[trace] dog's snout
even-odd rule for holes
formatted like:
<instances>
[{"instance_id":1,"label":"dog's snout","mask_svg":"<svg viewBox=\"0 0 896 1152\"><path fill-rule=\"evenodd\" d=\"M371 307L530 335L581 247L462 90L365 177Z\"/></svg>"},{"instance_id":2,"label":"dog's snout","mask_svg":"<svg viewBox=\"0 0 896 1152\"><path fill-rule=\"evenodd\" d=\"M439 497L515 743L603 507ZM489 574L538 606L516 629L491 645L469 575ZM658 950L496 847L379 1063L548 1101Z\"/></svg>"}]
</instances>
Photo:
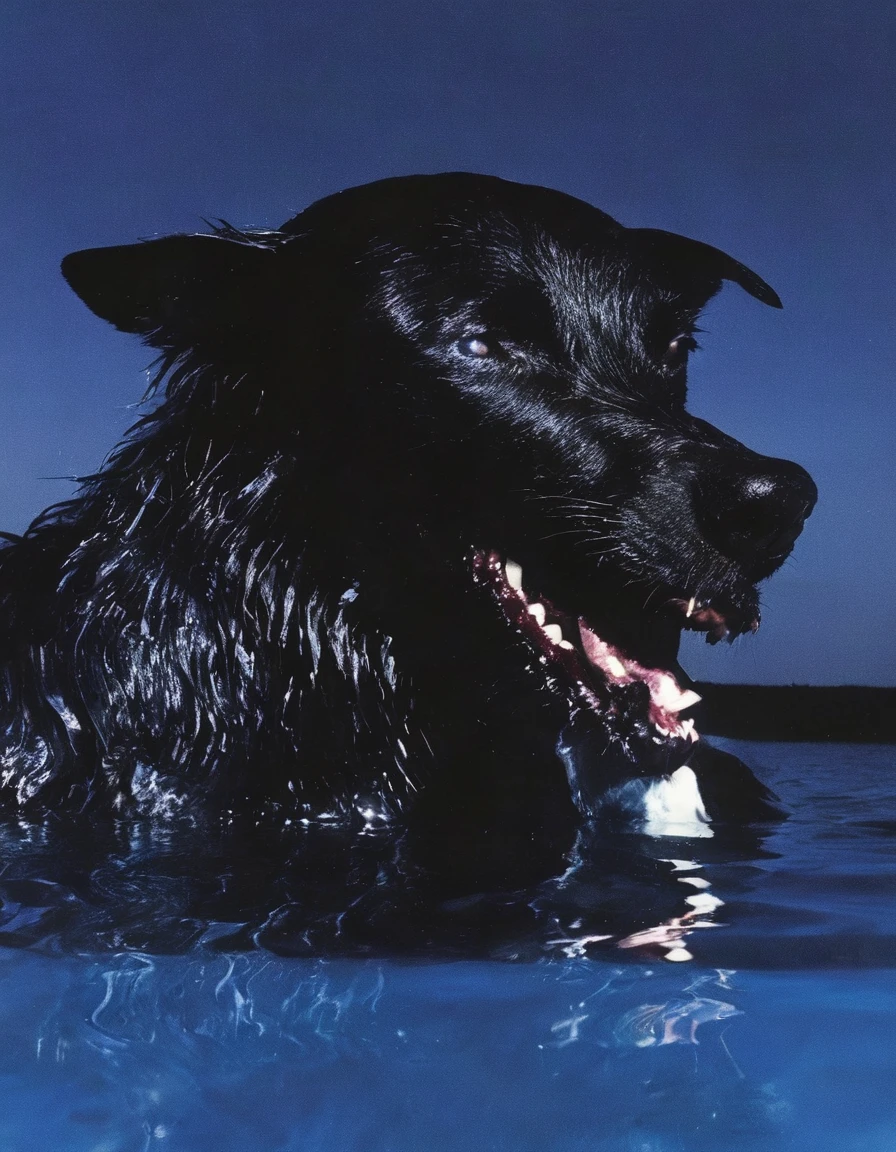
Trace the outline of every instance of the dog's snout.
<instances>
[{"instance_id":1,"label":"dog's snout","mask_svg":"<svg viewBox=\"0 0 896 1152\"><path fill-rule=\"evenodd\" d=\"M701 495L703 528L708 538L722 553L748 566L760 576L772 572L788 555L817 499L817 489L809 474L800 466L790 461L756 457L747 464L714 472L710 483L702 486Z\"/></svg>"}]
</instances>

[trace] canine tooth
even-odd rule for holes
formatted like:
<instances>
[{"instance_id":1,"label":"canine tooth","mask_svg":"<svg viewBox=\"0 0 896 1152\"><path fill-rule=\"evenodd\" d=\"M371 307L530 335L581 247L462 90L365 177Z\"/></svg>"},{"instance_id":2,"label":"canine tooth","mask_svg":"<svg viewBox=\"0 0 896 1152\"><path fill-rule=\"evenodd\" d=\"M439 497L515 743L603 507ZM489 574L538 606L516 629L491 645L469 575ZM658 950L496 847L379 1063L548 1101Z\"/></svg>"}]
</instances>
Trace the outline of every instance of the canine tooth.
<instances>
[{"instance_id":1,"label":"canine tooth","mask_svg":"<svg viewBox=\"0 0 896 1152\"><path fill-rule=\"evenodd\" d=\"M570 650L574 650L574 646L573 643L565 639L561 639L558 646L564 649Z\"/></svg>"},{"instance_id":2,"label":"canine tooth","mask_svg":"<svg viewBox=\"0 0 896 1152\"><path fill-rule=\"evenodd\" d=\"M651 698L657 706L667 711L674 711L680 697L682 693L674 677L669 672L661 672L651 684Z\"/></svg>"},{"instance_id":3,"label":"canine tooth","mask_svg":"<svg viewBox=\"0 0 896 1152\"><path fill-rule=\"evenodd\" d=\"M690 689L682 690L673 674L667 672L663 672L658 674L651 684L651 698L654 704L668 713L677 713L699 702L701 698L697 693Z\"/></svg>"},{"instance_id":4,"label":"canine tooth","mask_svg":"<svg viewBox=\"0 0 896 1152\"><path fill-rule=\"evenodd\" d=\"M520 565L512 560L508 559L505 565L506 578L509 585L516 591L522 591L522 569Z\"/></svg>"},{"instance_id":5,"label":"canine tooth","mask_svg":"<svg viewBox=\"0 0 896 1152\"><path fill-rule=\"evenodd\" d=\"M696 604L696 598L692 596L689 601L686 612L686 618L690 618L695 608Z\"/></svg>"},{"instance_id":6,"label":"canine tooth","mask_svg":"<svg viewBox=\"0 0 896 1152\"><path fill-rule=\"evenodd\" d=\"M542 627L544 626L546 617L546 611L544 607L541 603L531 603L527 610L530 615L533 616L538 625Z\"/></svg>"},{"instance_id":7,"label":"canine tooth","mask_svg":"<svg viewBox=\"0 0 896 1152\"><path fill-rule=\"evenodd\" d=\"M563 638L561 626L556 624L549 624L542 627L545 634L555 645L559 645Z\"/></svg>"},{"instance_id":8,"label":"canine tooth","mask_svg":"<svg viewBox=\"0 0 896 1152\"><path fill-rule=\"evenodd\" d=\"M699 740L699 735L695 728L695 722L692 717L680 722L679 728L681 737L687 739L692 742Z\"/></svg>"},{"instance_id":9,"label":"canine tooth","mask_svg":"<svg viewBox=\"0 0 896 1152\"><path fill-rule=\"evenodd\" d=\"M607 668L614 676L621 679L627 675L625 666L616 656L609 654L606 658Z\"/></svg>"}]
</instances>

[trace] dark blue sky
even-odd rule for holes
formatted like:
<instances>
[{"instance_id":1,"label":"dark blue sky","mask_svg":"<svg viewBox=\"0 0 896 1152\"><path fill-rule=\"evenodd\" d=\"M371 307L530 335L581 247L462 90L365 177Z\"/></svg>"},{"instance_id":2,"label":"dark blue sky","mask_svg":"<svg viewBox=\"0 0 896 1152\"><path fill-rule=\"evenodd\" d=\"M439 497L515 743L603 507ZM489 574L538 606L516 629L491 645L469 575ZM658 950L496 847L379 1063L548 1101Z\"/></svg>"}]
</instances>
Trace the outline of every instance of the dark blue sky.
<instances>
[{"instance_id":1,"label":"dark blue sky","mask_svg":"<svg viewBox=\"0 0 896 1152\"><path fill-rule=\"evenodd\" d=\"M1 220L0 390L0 527L15 531L71 486L48 478L90 472L133 418L148 353L89 314L58 276L58 260L70 250L174 231L203 230L202 217L223 217L235 224L276 225L321 194L390 174L463 168L554 186L590 200L627 224L678 230L729 250L771 282L785 301L783 314L767 309L731 287L711 305L692 377L692 408L761 451L796 458L816 475L822 498L792 560L766 588L761 634L726 651L688 643L682 659L692 673L732 681L896 684L896 533L894 527L896 309L895 302L896 10L891 1L751 0L435 0L327 0L5 0L0 13Z\"/></svg>"}]
</instances>

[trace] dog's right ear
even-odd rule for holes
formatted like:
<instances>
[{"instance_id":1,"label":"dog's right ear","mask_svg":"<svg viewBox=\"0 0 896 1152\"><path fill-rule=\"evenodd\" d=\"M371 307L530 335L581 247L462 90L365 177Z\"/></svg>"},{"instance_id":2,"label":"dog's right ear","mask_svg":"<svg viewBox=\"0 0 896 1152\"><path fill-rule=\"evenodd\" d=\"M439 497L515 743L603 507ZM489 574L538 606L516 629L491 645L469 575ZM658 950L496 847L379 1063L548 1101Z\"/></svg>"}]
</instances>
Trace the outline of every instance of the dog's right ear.
<instances>
[{"instance_id":1,"label":"dog's right ear","mask_svg":"<svg viewBox=\"0 0 896 1152\"><path fill-rule=\"evenodd\" d=\"M122 331L139 334L149 343L161 347L195 343L205 337L219 338L258 329L273 295L272 282L277 264L275 249L216 235L176 235L130 245L81 250L63 258L61 270L69 285L94 313Z\"/></svg>"},{"instance_id":2,"label":"dog's right ear","mask_svg":"<svg viewBox=\"0 0 896 1152\"><path fill-rule=\"evenodd\" d=\"M752 296L767 305L779 309L783 307L777 292L753 271L726 253L706 243L662 230L644 228L626 230L629 236L636 238L653 259L665 264L676 270L687 269L703 278L711 287L714 280L716 291L722 280L727 280L738 284Z\"/></svg>"}]
</instances>

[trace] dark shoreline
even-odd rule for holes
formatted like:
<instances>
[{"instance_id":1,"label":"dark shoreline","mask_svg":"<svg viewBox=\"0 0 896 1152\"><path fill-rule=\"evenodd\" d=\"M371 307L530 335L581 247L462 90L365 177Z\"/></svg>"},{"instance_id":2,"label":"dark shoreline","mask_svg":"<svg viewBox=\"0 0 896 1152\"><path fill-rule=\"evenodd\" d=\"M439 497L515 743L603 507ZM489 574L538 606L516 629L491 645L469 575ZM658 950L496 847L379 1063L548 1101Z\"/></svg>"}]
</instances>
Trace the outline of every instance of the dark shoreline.
<instances>
[{"instance_id":1,"label":"dark shoreline","mask_svg":"<svg viewBox=\"0 0 896 1152\"><path fill-rule=\"evenodd\" d=\"M896 688L861 687L857 686L829 687L737 685L696 682L693 687L704 699L693 711L698 731L710 735L720 735L736 738L777 741L814 741L896 743Z\"/></svg>"}]
</instances>

